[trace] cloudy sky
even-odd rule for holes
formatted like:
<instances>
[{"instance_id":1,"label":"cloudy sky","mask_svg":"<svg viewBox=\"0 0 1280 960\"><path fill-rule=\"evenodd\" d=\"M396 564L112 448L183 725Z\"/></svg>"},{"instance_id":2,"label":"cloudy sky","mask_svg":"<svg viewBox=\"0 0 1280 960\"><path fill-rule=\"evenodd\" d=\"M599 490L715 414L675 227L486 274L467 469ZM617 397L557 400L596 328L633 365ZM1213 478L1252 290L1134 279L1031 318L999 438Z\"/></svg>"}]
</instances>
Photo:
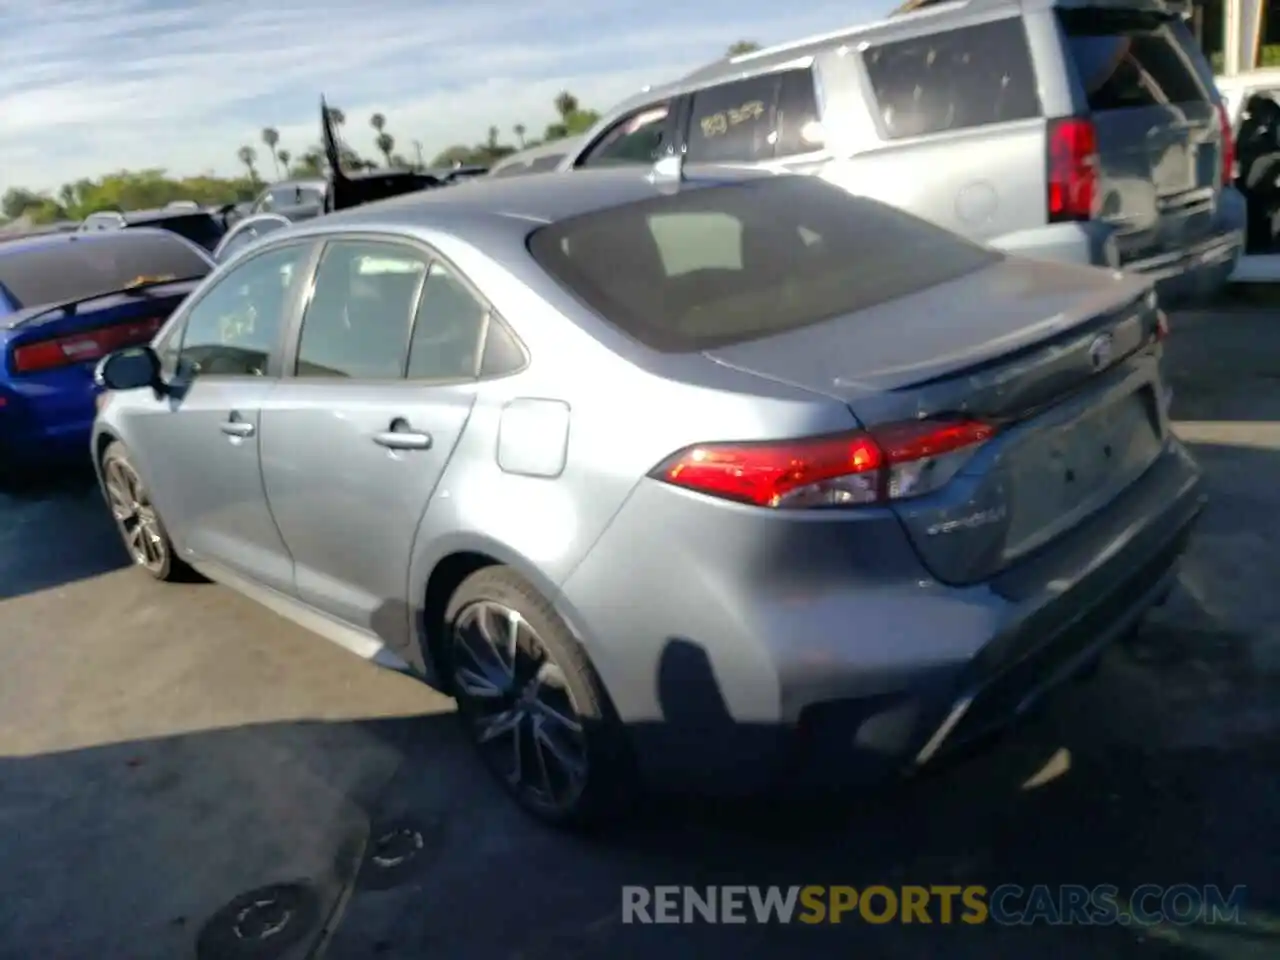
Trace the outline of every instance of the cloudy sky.
<instances>
[{"instance_id":1,"label":"cloudy sky","mask_svg":"<svg viewBox=\"0 0 1280 960\"><path fill-rule=\"evenodd\" d=\"M663 82L716 57L735 39L780 42L857 22L890 9L892 0L817 0L795 5L768 0L699 0L695 3L651 0L435 0L431 4L390 0L0 0L0 192L12 186L48 189L66 181L123 168L162 167L179 174L234 171L239 145L260 147L259 132L267 124L280 129L282 145L297 154L318 140L318 98L321 92L349 115L346 137L356 149L373 154L369 114L384 112L399 151L411 156L417 139L428 158L451 143L481 141L492 123L507 133L517 121L538 132L552 117L551 101L560 89L571 89L586 106L602 108L649 83Z\"/></svg>"}]
</instances>

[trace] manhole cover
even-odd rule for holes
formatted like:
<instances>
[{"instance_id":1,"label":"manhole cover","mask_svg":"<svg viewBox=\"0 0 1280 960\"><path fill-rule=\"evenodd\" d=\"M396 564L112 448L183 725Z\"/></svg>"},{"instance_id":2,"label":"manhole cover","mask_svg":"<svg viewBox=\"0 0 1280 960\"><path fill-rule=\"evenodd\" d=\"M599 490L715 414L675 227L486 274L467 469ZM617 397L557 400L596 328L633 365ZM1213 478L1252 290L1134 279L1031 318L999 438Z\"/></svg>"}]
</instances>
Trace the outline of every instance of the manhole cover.
<instances>
[{"instance_id":1,"label":"manhole cover","mask_svg":"<svg viewBox=\"0 0 1280 960\"><path fill-rule=\"evenodd\" d=\"M386 889L402 884L428 861L427 851L439 848L438 825L401 821L375 828L368 843L358 883L360 887L370 889Z\"/></svg>"},{"instance_id":2,"label":"manhole cover","mask_svg":"<svg viewBox=\"0 0 1280 960\"><path fill-rule=\"evenodd\" d=\"M310 886L304 883L287 883L273 885L246 892L238 896L212 916L202 929L197 942L197 957L201 960L267 960L279 956L314 932L320 917L318 897Z\"/></svg>"},{"instance_id":3,"label":"manhole cover","mask_svg":"<svg viewBox=\"0 0 1280 960\"><path fill-rule=\"evenodd\" d=\"M370 858L372 865L382 869L390 869L402 867L419 854L424 847L424 839L421 831L413 827L406 826L396 828L377 837L371 845Z\"/></svg>"}]
</instances>

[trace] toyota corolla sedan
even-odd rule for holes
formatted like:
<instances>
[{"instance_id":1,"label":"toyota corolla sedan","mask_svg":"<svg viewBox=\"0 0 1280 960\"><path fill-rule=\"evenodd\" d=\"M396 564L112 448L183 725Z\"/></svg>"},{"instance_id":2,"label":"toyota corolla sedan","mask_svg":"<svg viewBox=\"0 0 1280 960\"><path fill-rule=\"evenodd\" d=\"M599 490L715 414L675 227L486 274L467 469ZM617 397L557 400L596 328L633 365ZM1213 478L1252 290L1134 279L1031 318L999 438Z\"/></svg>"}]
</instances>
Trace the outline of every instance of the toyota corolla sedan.
<instances>
[{"instance_id":1,"label":"toyota corolla sedan","mask_svg":"<svg viewBox=\"0 0 1280 960\"><path fill-rule=\"evenodd\" d=\"M363 206L270 235L211 274L148 346L114 353L97 370L108 392L91 443L106 499L137 566L164 581L195 569L364 656L415 673L457 697L460 716L487 764L524 807L550 822L574 822L619 810L637 785L742 792L805 779L869 782L926 765L1006 723L1128 631L1166 594L1202 503L1200 472L1170 429L1159 364L1167 324L1146 281L1097 269L1018 260L812 178L717 172L691 182L680 173L619 169L486 180Z\"/></svg>"}]
</instances>

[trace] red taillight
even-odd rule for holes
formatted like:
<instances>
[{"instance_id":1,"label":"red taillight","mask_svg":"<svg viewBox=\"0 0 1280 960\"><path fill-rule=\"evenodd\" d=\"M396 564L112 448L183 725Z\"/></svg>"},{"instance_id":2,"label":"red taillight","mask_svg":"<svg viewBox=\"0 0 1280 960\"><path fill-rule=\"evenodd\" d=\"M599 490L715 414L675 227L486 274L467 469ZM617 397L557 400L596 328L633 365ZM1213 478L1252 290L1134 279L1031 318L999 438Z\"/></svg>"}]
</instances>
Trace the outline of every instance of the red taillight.
<instances>
[{"instance_id":1,"label":"red taillight","mask_svg":"<svg viewBox=\"0 0 1280 960\"><path fill-rule=\"evenodd\" d=\"M876 503L929 493L949 482L975 449L995 432L991 425L974 421L943 422L923 421L888 426L869 431L777 442L701 444L678 452L654 470L652 476L674 485L725 499L771 508L803 508Z\"/></svg>"},{"instance_id":2,"label":"red taillight","mask_svg":"<svg viewBox=\"0 0 1280 960\"><path fill-rule=\"evenodd\" d=\"M1236 176L1236 150L1231 120L1225 105L1221 101L1218 105L1218 112L1222 144L1222 186L1227 186L1235 182Z\"/></svg>"},{"instance_id":3,"label":"red taillight","mask_svg":"<svg viewBox=\"0 0 1280 960\"><path fill-rule=\"evenodd\" d=\"M71 335L41 341L16 347L12 355L12 367L14 374L33 373L98 360L115 350L145 342L155 334L163 323L162 318L136 322L123 323Z\"/></svg>"},{"instance_id":4,"label":"red taillight","mask_svg":"<svg viewBox=\"0 0 1280 960\"><path fill-rule=\"evenodd\" d=\"M1092 121L1076 118L1051 121L1048 132L1047 183L1047 200L1049 221L1054 222L1089 220L1097 215L1100 197L1098 186L1098 168L1099 162L1096 130Z\"/></svg>"}]
</instances>

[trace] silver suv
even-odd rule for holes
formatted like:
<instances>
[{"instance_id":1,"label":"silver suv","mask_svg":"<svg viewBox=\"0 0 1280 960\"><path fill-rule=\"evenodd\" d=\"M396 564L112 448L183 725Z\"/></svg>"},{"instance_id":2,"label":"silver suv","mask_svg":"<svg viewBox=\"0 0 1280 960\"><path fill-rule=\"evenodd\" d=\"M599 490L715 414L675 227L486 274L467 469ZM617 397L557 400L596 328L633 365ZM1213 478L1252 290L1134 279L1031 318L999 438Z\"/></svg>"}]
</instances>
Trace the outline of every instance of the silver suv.
<instances>
[{"instance_id":1,"label":"silver suv","mask_svg":"<svg viewBox=\"0 0 1280 960\"><path fill-rule=\"evenodd\" d=\"M1242 249L1246 205L1233 184L1234 154L1229 124L1209 66L1174 4L1157 0L926 0L910 12L866 25L722 60L663 88L652 88L611 110L560 165L561 170L621 163L649 163L679 152L692 173L699 163L753 164L818 175L850 191L889 202L968 237L1031 257L1128 269L1155 278L1166 300L1212 294L1225 283Z\"/></svg>"}]
</instances>

